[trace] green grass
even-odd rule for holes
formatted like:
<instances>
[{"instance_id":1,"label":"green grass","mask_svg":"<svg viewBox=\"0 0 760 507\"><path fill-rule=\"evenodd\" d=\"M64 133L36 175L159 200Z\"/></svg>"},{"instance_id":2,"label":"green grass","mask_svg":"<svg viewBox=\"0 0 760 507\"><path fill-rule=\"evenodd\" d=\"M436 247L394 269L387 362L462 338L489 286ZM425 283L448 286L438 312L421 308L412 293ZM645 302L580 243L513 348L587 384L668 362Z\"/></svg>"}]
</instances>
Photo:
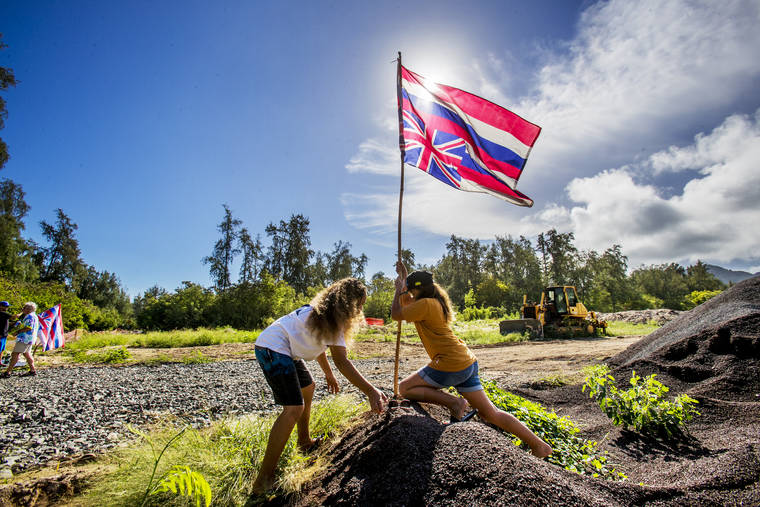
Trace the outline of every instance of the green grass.
<instances>
[{"instance_id":1,"label":"green grass","mask_svg":"<svg viewBox=\"0 0 760 507\"><path fill-rule=\"evenodd\" d=\"M185 357L181 360L185 364L200 364L214 362L214 359L205 355L201 351L197 351L193 354Z\"/></svg>"},{"instance_id":2,"label":"green grass","mask_svg":"<svg viewBox=\"0 0 760 507\"><path fill-rule=\"evenodd\" d=\"M78 350L73 353L72 358L74 362L93 364L91 363L110 364L115 364L124 363L131 358L131 354L124 346L117 348L112 348L100 351L90 352L89 353L85 350Z\"/></svg>"},{"instance_id":3,"label":"green grass","mask_svg":"<svg viewBox=\"0 0 760 507\"><path fill-rule=\"evenodd\" d=\"M158 483L175 465L188 466L194 471L201 473L211 487L213 497L212 504L223 506L245 505L251 494L251 487L264 452L275 414L268 417L250 416L219 421L204 429L189 429L167 450L159 463L154 484ZM147 433L134 430L138 438L130 447L117 450L98 461L109 470L106 474L93 480L93 485L80 499L83 505L99 506L103 505L126 506L139 505L148 485L156 456L168 441L178 433L178 427L168 422ZM352 418L367 409L366 403L358 404L354 396L344 395L327 398L313 406L311 420L312 438L319 435L330 436L349 428ZM286 494L298 491L305 482L326 467L326 457L317 457L316 461L309 460L298 451L294 431L280 459L276 494ZM149 496L146 505L188 505L187 499L167 494Z\"/></svg>"},{"instance_id":4,"label":"green grass","mask_svg":"<svg viewBox=\"0 0 760 507\"><path fill-rule=\"evenodd\" d=\"M451 323L453 333L459 338L463 339L468 345L488 345L500 343L515 343L528 340L528 334L511 333L503 337L499 331L499 319L484 319L469 321L455 321ZM392 322L384 326L363 328L354 338L358 341L396 342L397 322ZM414 324L405 322L402 326L401 337L402 343L410 344L421 343Z\"/></svg>"},{"instance_id":5,"label":"green grass","mask_svg":"<svg viewBox=\"0 0 760 507\"><path fill-rule=\"evenodd\" d=\"M611 336L624 336L647 335L660 328L661 326L653 322L650 322L646 324L637 324L621 321L610 321L608 323L607 334Z\"/></svg>"},{"instance_id":6,"label":"green grass","mask_svg":"<svg viewBox=\"0 0 760 507\"><path fill-rule=\"evenodd\" d=\"M254 343L261 331L257 330L251 331L237 330L227 327L225 328L209 329L201 328L194 330L184 330L157 332L150 332L139 334L126 334L86 333L78 340L66 345L66 350L71 352L115 346L150 348L166 348L189 347L215 345L225 343Z\"/></svg>"}]
</instances>

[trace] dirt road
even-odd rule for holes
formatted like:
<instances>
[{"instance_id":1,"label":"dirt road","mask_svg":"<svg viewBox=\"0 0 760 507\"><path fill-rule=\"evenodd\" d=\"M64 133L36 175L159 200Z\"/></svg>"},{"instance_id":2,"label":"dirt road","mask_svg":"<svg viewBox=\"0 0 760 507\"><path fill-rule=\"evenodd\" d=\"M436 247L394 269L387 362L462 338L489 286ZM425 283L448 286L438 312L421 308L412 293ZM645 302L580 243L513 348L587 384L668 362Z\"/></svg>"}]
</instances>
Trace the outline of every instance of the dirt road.
<instances>
[{"instance_id":1,"label":"dirt road","mask_svg":"<svg viewBox=\"0 0 760 507\"><path fill-rule=\"evenodd\" d=\"M551 377L564 377L568 380L580 380L580 371L583 367L600 362L619 353L633 343L639 340L642 336L630 336L622 338L610 337L526 342L518 344L471 347L478 359L481 373L489 378L509 387L532 382ZM393 358L395 354L395 344L387 342L357 342L353 348L354 354L360 358L375 357ZM402 344L400 354L405 366L404 370L416 369L425 365L429 359L422 345L412 345Z\"/></svg>"}]
</instances>

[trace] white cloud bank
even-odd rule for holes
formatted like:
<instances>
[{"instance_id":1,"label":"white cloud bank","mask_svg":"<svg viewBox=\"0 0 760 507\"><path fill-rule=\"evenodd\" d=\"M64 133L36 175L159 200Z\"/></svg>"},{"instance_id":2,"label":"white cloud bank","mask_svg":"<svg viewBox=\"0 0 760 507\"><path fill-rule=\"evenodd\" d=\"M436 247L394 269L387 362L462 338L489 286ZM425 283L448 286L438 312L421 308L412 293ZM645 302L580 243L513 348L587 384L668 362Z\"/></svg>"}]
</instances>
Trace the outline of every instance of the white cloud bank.
<instances>
[{"instance_id":1,"label":"white cloud bank","mask_svg":"<svg viewBox=\"0 0 760 507\"><path fill-rule=\"evenodd\" d=\"M591 177L573 179L566 188L570 199L579 204L564 213L580 247L602 249L614 243L622 244L625 251L636 264L662 262L666 260L687 260L693 262L700 259L729 263L737 259L758 259L760 255L760 170L760 109L752 116L732 115L708 135L699 134L691 146L675 147L653 154L646 163L657 173L695 169L699 174L686 183L681 193L668 198L662 197L655 186L637 182L631 170L624 168L606 171Z\"/></svg>"},{"instance_id":2,"label":"white cloud bank","mask_svg":"<svg viewBox=\"0 0 760 507\"><path fill-rule=\"evenodd\" d=\"M620 242L633 264L702 258L726 262L738 259L757 264L757 235L751 226L760 222L757 117L734 115L736 104L749 95L753 111L760 101L756 83L760 76L760 60L755 56L760 44L760 2L749 0L723 1L641 1L613 0L591 6L582 14L577 37L569 43L569 54L555 55L538 71L534 90L511 109L544 127L519 187L536 201L536 210L514 207L489 196L456 191L432 179L415 168L408 168L404 212L404 226L446 236L453 234L490 240L495 234L534 235L551 227L574 232L580 247L602 249ZM354 227L389 233L396 228L398 161L395 132L389 122L380 137L364 142L346 167L350 172L392 176L381 191L343 196L345 216ZM489 55L487 62L475 62L470 68L477 84L472 91L497 100L504 96L504 82L494 82L482 69L497 69L488 75L501 75L497 56ZM693 146L667 148L704 130L705 120L723 124L708 135L697 135ZM672 174L679 181L668 199L655 186L657 179Z\"/></svg>"}]
</instances>

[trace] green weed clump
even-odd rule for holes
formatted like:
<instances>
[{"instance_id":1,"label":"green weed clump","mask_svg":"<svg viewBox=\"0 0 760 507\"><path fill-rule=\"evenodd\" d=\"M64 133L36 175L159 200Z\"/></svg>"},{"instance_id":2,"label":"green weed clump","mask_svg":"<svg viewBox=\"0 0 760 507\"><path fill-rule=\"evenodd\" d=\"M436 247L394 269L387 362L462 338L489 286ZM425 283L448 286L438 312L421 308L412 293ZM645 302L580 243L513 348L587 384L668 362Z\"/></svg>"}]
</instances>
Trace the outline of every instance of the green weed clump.
<instances>
[{"instance_id":1,"label":"green weed clump","mask_svg":"<svg viewBox=\"0 0 760 507\"><path fill-rule=\"evenodd\" d=\"M214 359L205 355L201 351L197 351L193 354L185 357L181 360L185 364L203 364L207 363L214 362Z\"/></svg>"},{"instance_id":2,"label":"green weed clump","mask_svg":"<svg viewBox=\"0 0 760 507\"><path fill-rule=\"evenodd\" d=\"M686 427L686 423L692 419L694 415L700 415L694 406L699 402L685 394L678 395L670 402L665 397L670 389L655 379L656 375L649 375L642 380L633 370L630 382L631 388L627 390L620 390L614 385L615 379L606 365L596 365L587 367L583 370L586 376L583 392L588 388L590 398L594 399L606 415L611 419L613 423L626 429L630 427L641 433L663 437L669 437L682 434Z\"/></svg>"},{"instance_id":3,"label":"green weed clump","mask_svg":"<svg viewBox=\"0 0 760 507\"><path fill-rule=\"evenodd\" d=\"M497 407L511 414L521 421L533 432L552 447L554 452L546 459L550 462L580 474L616 480L624 480L627 476L609 463L606 454L597 451L598 442L583 439L577 435L580 431L570 419L561 417L539 404L503 390L491 381L481 379L486 394ZM513 441L517 445L525 445L515 437Z\"/></svg>"},{"instance_id":4,"label":"green weed clump","mask_svg":"<svg viewBox=\"0 0 760 507\"><path fill-rule=\"evenodd\" d=\"M205 346L227 343L254 343L261 331L252 331L236 330L231 327L212 329L200 328L192 330L163 331L140 334L131 333L125 334L99 334L87 333L80 339L67 345L67 349L74 350L88 350L117 345L119 346L147 348L171 348Z\"/></svg>"},{"instance_id":5,"label":"green weed clump","mask_svg":"<svg viewBox=\"0 0 760 507\"><path fill-rule=\"evenodd\" d=\"M607 329L607 334L611 336L628 336L647 335L660 328L661 326L652 321L645 324L639 324L622 321L609 321Z\"/></svg>"},{"instance_id":6,"label":"green weed clump","mask_svg":"<svg viewBox=\"0 0 760 507\"><path fill-rule=\"evenodd\" d=\"M131 354L123 345L122 347L109 349L102 351L87 353L89 352L83 350L75 351L72 357L75 362L84 363L92 363L115 364L124 363L131 358Z\"/></svg>"},{"instance_id":7,"label":"green weed clump","mask_svg":"<svg viewBox=\"0 0 760 507\"><path fill-rule=\"evenodd\" d=\"M265 417L253 415L217 421L209 427L201 429L188 428L178 439L177 427L169 421L146 433L135 430L139 438L132 446L108 454L100 461L109 471L103 476L97 478L82 498L83 505L97 506L106 505L122 506L146 505L188 505L187 497L165 494L146 496L146 487L155 482L160 483L178 470L188 466L206 480L213 497L213 505L236 506L246 505L252 493L251 488L267 445L269 432L277 414ZM353 395L341 395L328 397L312 407L311 426L312 437L320 436L327 437L340 433L350 426L355 416L367 409L366 403L358 403ZM286 495L300 490L303 484L326 467L326 457L313 458L302 455L298 449L294 432L287 444L280 460L275 494ZM159 461L156 460L156 450L165 447Z\"/></svg>"}]
</instances>

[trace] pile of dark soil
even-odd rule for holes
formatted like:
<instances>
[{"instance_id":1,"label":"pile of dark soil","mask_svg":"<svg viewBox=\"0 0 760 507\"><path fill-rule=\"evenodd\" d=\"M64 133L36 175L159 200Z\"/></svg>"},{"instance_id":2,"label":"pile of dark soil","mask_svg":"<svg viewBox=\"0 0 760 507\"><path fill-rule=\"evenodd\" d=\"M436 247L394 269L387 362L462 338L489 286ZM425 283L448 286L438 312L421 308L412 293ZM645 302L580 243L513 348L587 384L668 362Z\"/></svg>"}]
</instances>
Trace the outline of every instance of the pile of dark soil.
<instances>
[{"instance_id":1,"label":"pile of dark soil","mask_svg":"<svg viewBox=\"0 0 760 507\"><path fill-rule=\"evenodd\" d=\"M363 425L328 449L332 462L326 473L307 487L299 498L288 501L300 505L332 504L355 505L760 505L760 368L760 276L741 283L712 300L681 316L609 361L621 387L634 368L641 376L653 373L671 389L671 394L687 393L699 400L701 414L690 424L687 436L669 440L655 439L615 427L576 384L547 391L524 391L520 393L571 418L583 428L582 436L601 441L599 449L609 453L609 460L630 477L627 482L619 483L577 475L538 459L514 446L504 434L478 421L446 425L438 407L414 404L390 409L382 416L369 416Z\"/></svg>"},{"instance_id":2,"label":"pile of dark soil","mask_svg":"<svg viewBox=\"0 0 760 507\"><path fill-rule=\"evenodd\" d=\"M754 277L740 283L716 297L677 318L633 345L609 361L611 367L622 374L634 369L641 374L657 373L663 382L680 392L687 392L690 396L713 398L724 400L754 402L760 401L760 277Z\"/></svg>"}]
</instances>

